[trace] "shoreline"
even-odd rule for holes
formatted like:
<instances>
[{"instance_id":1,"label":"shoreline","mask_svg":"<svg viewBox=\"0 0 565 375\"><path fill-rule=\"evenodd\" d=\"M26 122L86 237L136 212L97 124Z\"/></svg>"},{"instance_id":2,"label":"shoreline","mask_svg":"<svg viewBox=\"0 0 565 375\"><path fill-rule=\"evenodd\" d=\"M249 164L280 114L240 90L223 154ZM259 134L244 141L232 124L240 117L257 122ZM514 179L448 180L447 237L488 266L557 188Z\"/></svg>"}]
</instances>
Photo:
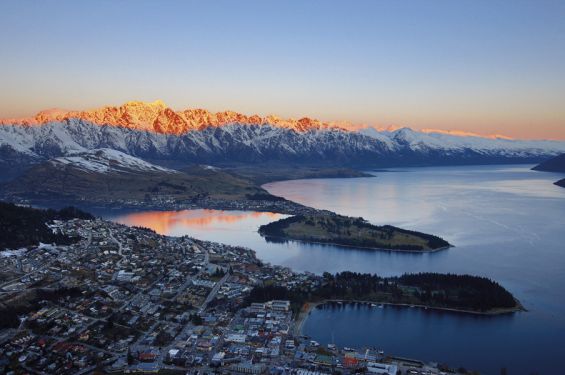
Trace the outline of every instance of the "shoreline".
<instances>
[{"instance_id":1,"label":"shoreline","mask_svg":"<svg viewBox=\"0 0 565 375\"><path fill-rule=\"evenodd\" d=\"M303 326L310 314L313 309L327 302L306 302L302 307L299 313L294 322L293 333L296 337L302 335Z\"/></svg>"},{"instance_id":2,"label":"shoreline","mask_svg":"<svg viewBox=\"0 0 565 375\"><path fill-rule=\"evenodd\" d=\"M188 203L189 202L170 203L120 202L112 201L102 202L71 200L49 199L27 199L23 200L0 196L0 200L8 203L45 209L52 208L58 209L70 206L77 207L86 211L122 211L137 212L146 211L176 211L204 209L226 211L269 212L292 216L310 214L323 216L328 215L336 215L335 213L327 210L322 210L302 205L292 201L248 200L200 200Z\"/></svg>"},{"instance_id":3,"label":"shoreline","mask_svg":"<svg viewBox=\"0 0 565 375\"><path fill-rule=\"evenodd\" d=\"M268 191L264 186L269 184L288 181L314 180L323 179L346 179L369 178L376 178L377 176L370 173L365 172L365 170L354 170L360 173L352 175L344 174L343 175L337 174L332 174L325 176L308 176L292 177L288 176L284 178L280 179L274 179L259 183L260 187ZM366 170L366 171L373 172L372 170Z\"/></svg>"},{"instance_id":4,"label":"shoreline","mask_svg":"<svg viewBox=\"0 0 565 375\"><path fill-rule=\"evenodd\" d=\"M446 307L435 307L418 304L397 303L389 302L383 302L360 300L351 300L329 299L327 300L306 302L302 307L298 315L295 320L293 331L295 335L303 335L302 330L305 323L313 310L319 306L332 303L352 304L357 303L369 305L383 305L406 308L417 308L427 310L434 310L437 312L445 312L467 314L479 316L489 316L494 317L502 315L513 314L519 312L525 312L529 311L517 300L516 301L517 305L512 308L503 308L491 310L483 312L479 311L458 309Z\"/></svg>"}]
</instances>

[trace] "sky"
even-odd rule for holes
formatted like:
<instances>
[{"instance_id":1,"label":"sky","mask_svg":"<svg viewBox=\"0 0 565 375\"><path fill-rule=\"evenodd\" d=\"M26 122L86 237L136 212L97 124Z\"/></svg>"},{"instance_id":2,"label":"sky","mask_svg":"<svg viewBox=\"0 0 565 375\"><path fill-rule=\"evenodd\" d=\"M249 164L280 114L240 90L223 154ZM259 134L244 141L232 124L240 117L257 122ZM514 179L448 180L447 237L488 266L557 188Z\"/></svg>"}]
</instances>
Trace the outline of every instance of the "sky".
<instances>
[{"instance_id":1,"label":"sky","mask_svg":"<svg viewBox=\"0 0 565 375\"><path fill-rule=\"evenodd\" d=\"M518 138L565 139L565 1L534 0L354 1L269 1L145 1L141 0L53 1L0 1L0 117L24 117L49 108L88 109L106 105L119 105L130 100L153 101L159 98L174 109L205 108L212 111L233 110L245 113L297 118L307 116L329 121L346 121L380 127L395 125L415 128L457 129L483 134L502 134Z\"/></svg>"}]
</instances>

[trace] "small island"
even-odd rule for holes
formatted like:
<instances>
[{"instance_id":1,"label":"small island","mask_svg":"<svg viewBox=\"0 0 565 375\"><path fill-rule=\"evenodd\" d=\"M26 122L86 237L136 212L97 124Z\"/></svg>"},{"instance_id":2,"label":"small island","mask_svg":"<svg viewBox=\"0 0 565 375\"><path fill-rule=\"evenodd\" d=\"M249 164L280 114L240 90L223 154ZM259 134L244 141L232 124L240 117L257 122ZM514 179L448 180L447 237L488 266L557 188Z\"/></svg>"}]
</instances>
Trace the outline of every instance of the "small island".
<instances>
[{"instance_id":1,"label":"small island","mask_svg":"<svg viewBox=\"0 0 565 375\"><path fill-rule=\"evenodd\" d=\"M388 225L382 226L372 225L362 218L356 218L333 214L335 215L298 215L282 219L259 227L259 233L267 239L278 240L296 240L315 243L323 243L344 246L381 250L427 252L444 249L451 246L448 242L437 236L403 229Z\"/></svg>"}]
</instances>

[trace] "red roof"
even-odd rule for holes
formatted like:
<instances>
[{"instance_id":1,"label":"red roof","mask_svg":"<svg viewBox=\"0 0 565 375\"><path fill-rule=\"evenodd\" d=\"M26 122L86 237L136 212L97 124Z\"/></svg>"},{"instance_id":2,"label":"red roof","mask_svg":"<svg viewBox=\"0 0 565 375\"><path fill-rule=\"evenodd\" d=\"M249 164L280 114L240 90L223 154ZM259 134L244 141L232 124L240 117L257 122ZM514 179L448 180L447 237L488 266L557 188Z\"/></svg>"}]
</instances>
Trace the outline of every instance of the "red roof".
<instances>
[{"instance_id":1,"label":"red roof","mask_svg":"<svg viewBox=\"0 0 565 375\"><path fill-rule=\"evenodd\" d=\"M344 359L344 365L350 367L357 366L359 362L355 357L345 356Z\"/></svg>"},{"instance_id":2,"label":"red roof","mask_svg":"<svg viewBox=\"0 0 565 375\"><path fill-rule=\"evenodd\" d=\"M143 352L139 354L139 360L145 361L148 360L154 360L157 356L156 354L148 352Z\"/></svg>"}]
</instances>

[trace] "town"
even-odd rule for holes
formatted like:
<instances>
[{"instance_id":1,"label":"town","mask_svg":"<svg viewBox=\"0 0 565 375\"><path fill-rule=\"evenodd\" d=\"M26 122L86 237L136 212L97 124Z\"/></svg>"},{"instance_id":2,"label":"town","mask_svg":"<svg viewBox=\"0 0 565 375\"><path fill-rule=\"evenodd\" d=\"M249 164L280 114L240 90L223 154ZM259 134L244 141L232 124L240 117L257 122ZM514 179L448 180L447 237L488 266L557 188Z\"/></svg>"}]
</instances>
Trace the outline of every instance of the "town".
<instances>
[{"instance_id":1,"label":"town","mask_svg":"<svg viewBox=\"0 0 565 375\"><path fill-rule=\"evenodd\" d=\"M322 277L308 273L296 273L290 269L261 262L252 250L184 237L166 237L144 228L130 227L99 219L91 220L73 219L48 223L51 230L77 239L75 243L63 246L42 244L24 249L3 252L0 258L0 300L4 316L0 333L0 372L12 374L162 373L181 374L237 373L242 374L298 374L302 375L366 373L381 374L434 374L458 372L436 364L392 356L376 348L339 348L333 343L323 345L301 334L299 321L288 300L248 301L249 294L256 286L275 285L291 290L312 291L322 283Z\"/></svg>"},{"instance_id":2,"label":"town","mask_svg":"<svg viewBox=\"0 0 565 375\"><path fill-rule=\"evenodd\" d=\"M250 197L254 199L226 199L212 198L205 195L189 199L179 199L173 195L162 194L148 197L144 200L134 199L117 199L113 198L93 199L89 198L72 202L67 201L61 202L61 206L68 206L70 202L81 207L86 207L96 210L96 208L103 207L107 210L179 210L200 209L233 210L263 212L271 212L290 215L303 215L336 216L334 212L327 210L317 209L271 195ZM45 203L56 206L57 201L51 199L47 201L37 200L31 200L0 193L1 200L9 201L24 206L41 205Z\"/></svg>"}]
</instances>

